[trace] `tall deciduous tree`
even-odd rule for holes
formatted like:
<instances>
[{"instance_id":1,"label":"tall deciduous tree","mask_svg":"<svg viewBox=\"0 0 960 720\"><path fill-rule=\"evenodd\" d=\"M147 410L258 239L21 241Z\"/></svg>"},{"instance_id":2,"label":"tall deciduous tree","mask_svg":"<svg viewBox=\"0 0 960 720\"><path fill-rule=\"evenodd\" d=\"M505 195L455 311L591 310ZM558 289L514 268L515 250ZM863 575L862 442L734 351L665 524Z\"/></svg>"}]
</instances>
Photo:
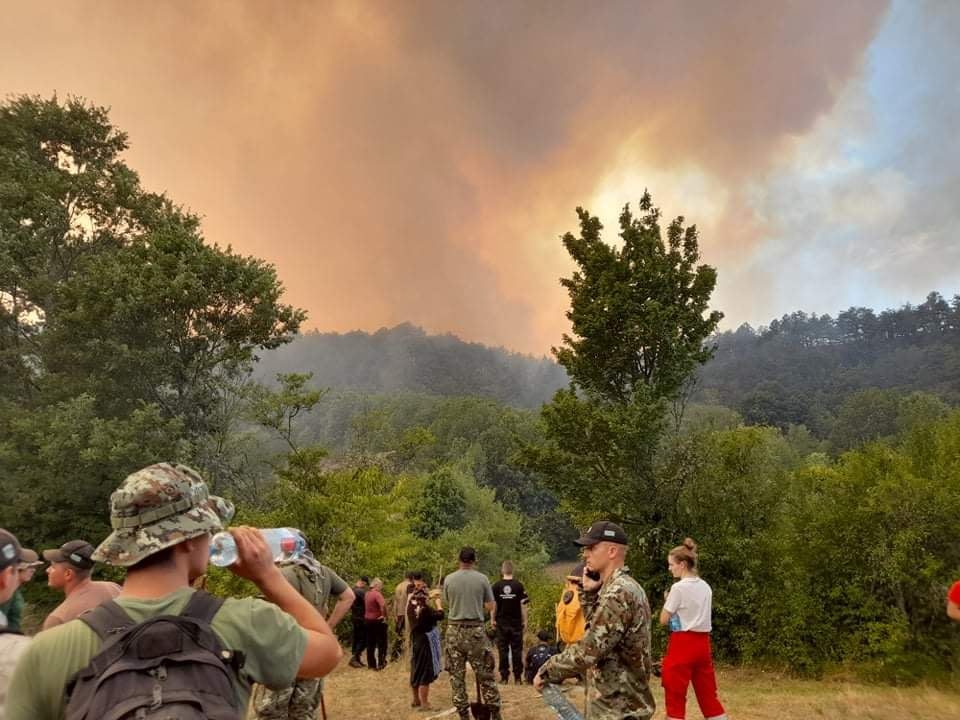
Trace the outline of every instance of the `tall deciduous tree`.
<instances>
[{"instance_id":1,"label":"tall deciduous tree","mask_svg":"<svg viewBox=\"0 0 960 720\"><path fill-rule=\"evenodd\" d=\"M547 443L526 447L522 454L527 463L542 472L570 510L585 521L601 515L629 524L651 553L659 552L655 536L667 511L665 481L654 476L654 457L661 439L668 402L678 397L695 369L712 355L707 342L723 315L707 307L717 279L714 268L701 264L696 226L685 227L682 216L671 222L663 235L659 211L644 193L637 218L627 205L620 216L620 243L614 246L601 240L601 221L579 207L580 235L565 234L562 241L578 267L571 277L560 280L570 295L571 332L553 352L572 380L569 389L559 391L541 412Z\"/></svg>"},{"instance_id":2,"label":"tall deciduous tree","mask_svg":"<svg viewBox=\"0 0 960 720\"><path fill-rule=\"evenodd\" d=\"M145 460L175 459L224 470L220 439L230 419L232 398L243 383L257 351L287 342L297 331L305 313L281 302L282 288L271 265L204 242L198 219L163 196L145 191L122 157L128 137L111 124L106 110L74 98L63 102L24 96L0 104L0 427L11 427L10 441L0 451L0 474L19 492L53 501L62 498L67 528L77 532L95 525L90 518L104 515L107 489ZM129 439L149 418L157 429L138 449ZM38 441L60 449L55 466L35 456ZM69 412L91 427L75 428L61 419Z\"/></svg>"}]
</instances>

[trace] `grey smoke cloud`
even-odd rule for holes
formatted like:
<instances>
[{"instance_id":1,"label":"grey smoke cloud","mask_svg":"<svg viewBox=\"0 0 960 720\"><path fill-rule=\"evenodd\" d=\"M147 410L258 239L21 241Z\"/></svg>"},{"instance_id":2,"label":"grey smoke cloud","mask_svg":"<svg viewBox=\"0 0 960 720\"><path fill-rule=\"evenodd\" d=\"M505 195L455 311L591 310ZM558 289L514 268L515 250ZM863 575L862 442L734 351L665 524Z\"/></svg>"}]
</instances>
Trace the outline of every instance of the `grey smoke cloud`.
<instances>
[{"instance_id":1,"label":"grey smoke cloud","mask_svg":"<svg viewBox=\"0 0 960 720\"><path fill-rule=\"evenodd\" d=\"M0 90L11 92L77 94L113 108L113 120L131 134L130 161L151 189L162 189L203 215L207 239L276 262L293 302L310 310L310 325L327 330L370 329L407 320L470 339L540 353L559 340L566 300L556 279L570 270L557 236L574 225L573 207L590 203L603 179L629 156L654 173L669 175L677 166L695 167L728 194L703 240L708 260L723 267L759 243L763 230L745 196L750 182L774 168L790 138L807 132L832 106L858 68L887 6L878 2L579 3L333 2L179 3L59 3L55 9L12 3L2 8L9 32L0 53ZM705 198L679 197L676 208L694 219ZM644 187L630 184L619 202L636 201Z\"/></svg>"},{"instance_id":2,"label":"grey smoke cloud","mask_svg":"<svg viewBox=\"0 0 960 720\"><path fill-rule=\"evenodd\" d=\"M753 255L752 265L726 273L733 282L759 276L762 268L772 268L770 286L752 296L740 292L729 302L737 317L757 323L796 309L833 314L851 305L884 308L923 300L928 291L939 290L948 297L960 291L960 244L956 228L960 227L960 146L955 142L956 118L960 116L960 80L954 71L960 61L960 6L953 2L897 3L884 22L868 55L865 75L848 86L833 112L795 143L793 156L755 183L754 211L768 220L763 246ZM759 308L748 304L759 298Z\"/></svg>"}]
</instances>

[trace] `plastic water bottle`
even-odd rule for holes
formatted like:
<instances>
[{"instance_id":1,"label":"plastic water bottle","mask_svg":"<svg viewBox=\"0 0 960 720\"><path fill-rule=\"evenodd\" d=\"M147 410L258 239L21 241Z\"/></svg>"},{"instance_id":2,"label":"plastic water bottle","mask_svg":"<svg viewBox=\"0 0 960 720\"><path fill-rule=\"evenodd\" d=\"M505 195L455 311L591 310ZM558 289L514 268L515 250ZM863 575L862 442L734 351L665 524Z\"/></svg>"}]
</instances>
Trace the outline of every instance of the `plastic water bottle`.
<instances>
[{"instance_id":1,"label":"plastic water bottle","mask_svg":"<svg viewBox=\"0 0 960 720\"><path fill-rule=\"evenodd\" d=\"M680 620L679 615L675 613L671 616L668 624L668 628L670 632L682 631L682 624Z\"/></svg>"},{"instance_id":2,"label":"plastic water bottle","mask_svg":"<svg viewBox=\"0 0 960 720\"><path fill-rule=\"evenodd\" d=\"M297 559L306 549L306 544L299 531L293 528L273 528L260 530L271 551L274 562ZM238 553L236 543L232 535L226 530L213 536L210 546L210 562L214 565L220 567L226 567L235 563L238 558Z\"/></svg>"}]
</instances>

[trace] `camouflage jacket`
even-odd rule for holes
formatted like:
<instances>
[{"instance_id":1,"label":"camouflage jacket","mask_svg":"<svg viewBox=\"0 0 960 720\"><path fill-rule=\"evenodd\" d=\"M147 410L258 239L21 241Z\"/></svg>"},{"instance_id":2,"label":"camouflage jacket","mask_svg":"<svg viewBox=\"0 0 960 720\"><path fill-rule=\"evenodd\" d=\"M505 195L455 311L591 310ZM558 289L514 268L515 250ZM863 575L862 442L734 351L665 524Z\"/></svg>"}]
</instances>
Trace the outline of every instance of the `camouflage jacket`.
<instances>
[{"instance_id":1,"label":"camouflage jacket","mask_svg":"<svg viewBox=\"0 0 960 720\"><path fill-rule=\"evenodd\" d=\"M580 599L587 623L586 632L580 641L569 646L561 653L549 659L539 673L546 682L557 683L567 678L587 673L595 681L596 695L591 705L590 720L645 720L654 714L655 703L649 684L652 665L651 652L651 611L645 592L636 580L629 576L628 568L617 569L596 593L580 591Z\"/></svg>"}]
</instances>

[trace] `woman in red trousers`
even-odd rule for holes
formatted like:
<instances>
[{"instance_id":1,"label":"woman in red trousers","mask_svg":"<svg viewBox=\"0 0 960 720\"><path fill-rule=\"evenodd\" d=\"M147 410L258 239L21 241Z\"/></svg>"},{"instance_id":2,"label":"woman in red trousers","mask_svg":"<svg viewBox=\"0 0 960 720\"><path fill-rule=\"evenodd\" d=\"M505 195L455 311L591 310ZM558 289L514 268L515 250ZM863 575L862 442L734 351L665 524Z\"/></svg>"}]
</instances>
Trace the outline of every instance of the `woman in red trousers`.
<instances>
[{"instance_id":1,"label":"woman in red trousers","mask_svg":"<svg viewBox=\"0 0 960 720\"><path fill-rule=\"evenodd\" d=\"M692 682L700 709L707 720L726 720L727 716L718 698L710 642L712 603L712 591L709 585L698 576L696 543L688 537L682 545L671 550L668 556L668 567L673 577L679 579L671 588L660 616L660 623L671 628L667 651L662 664L662 683L664 687L668 720L684 720L688 686Z\"/></svg>"}]
</instances>

